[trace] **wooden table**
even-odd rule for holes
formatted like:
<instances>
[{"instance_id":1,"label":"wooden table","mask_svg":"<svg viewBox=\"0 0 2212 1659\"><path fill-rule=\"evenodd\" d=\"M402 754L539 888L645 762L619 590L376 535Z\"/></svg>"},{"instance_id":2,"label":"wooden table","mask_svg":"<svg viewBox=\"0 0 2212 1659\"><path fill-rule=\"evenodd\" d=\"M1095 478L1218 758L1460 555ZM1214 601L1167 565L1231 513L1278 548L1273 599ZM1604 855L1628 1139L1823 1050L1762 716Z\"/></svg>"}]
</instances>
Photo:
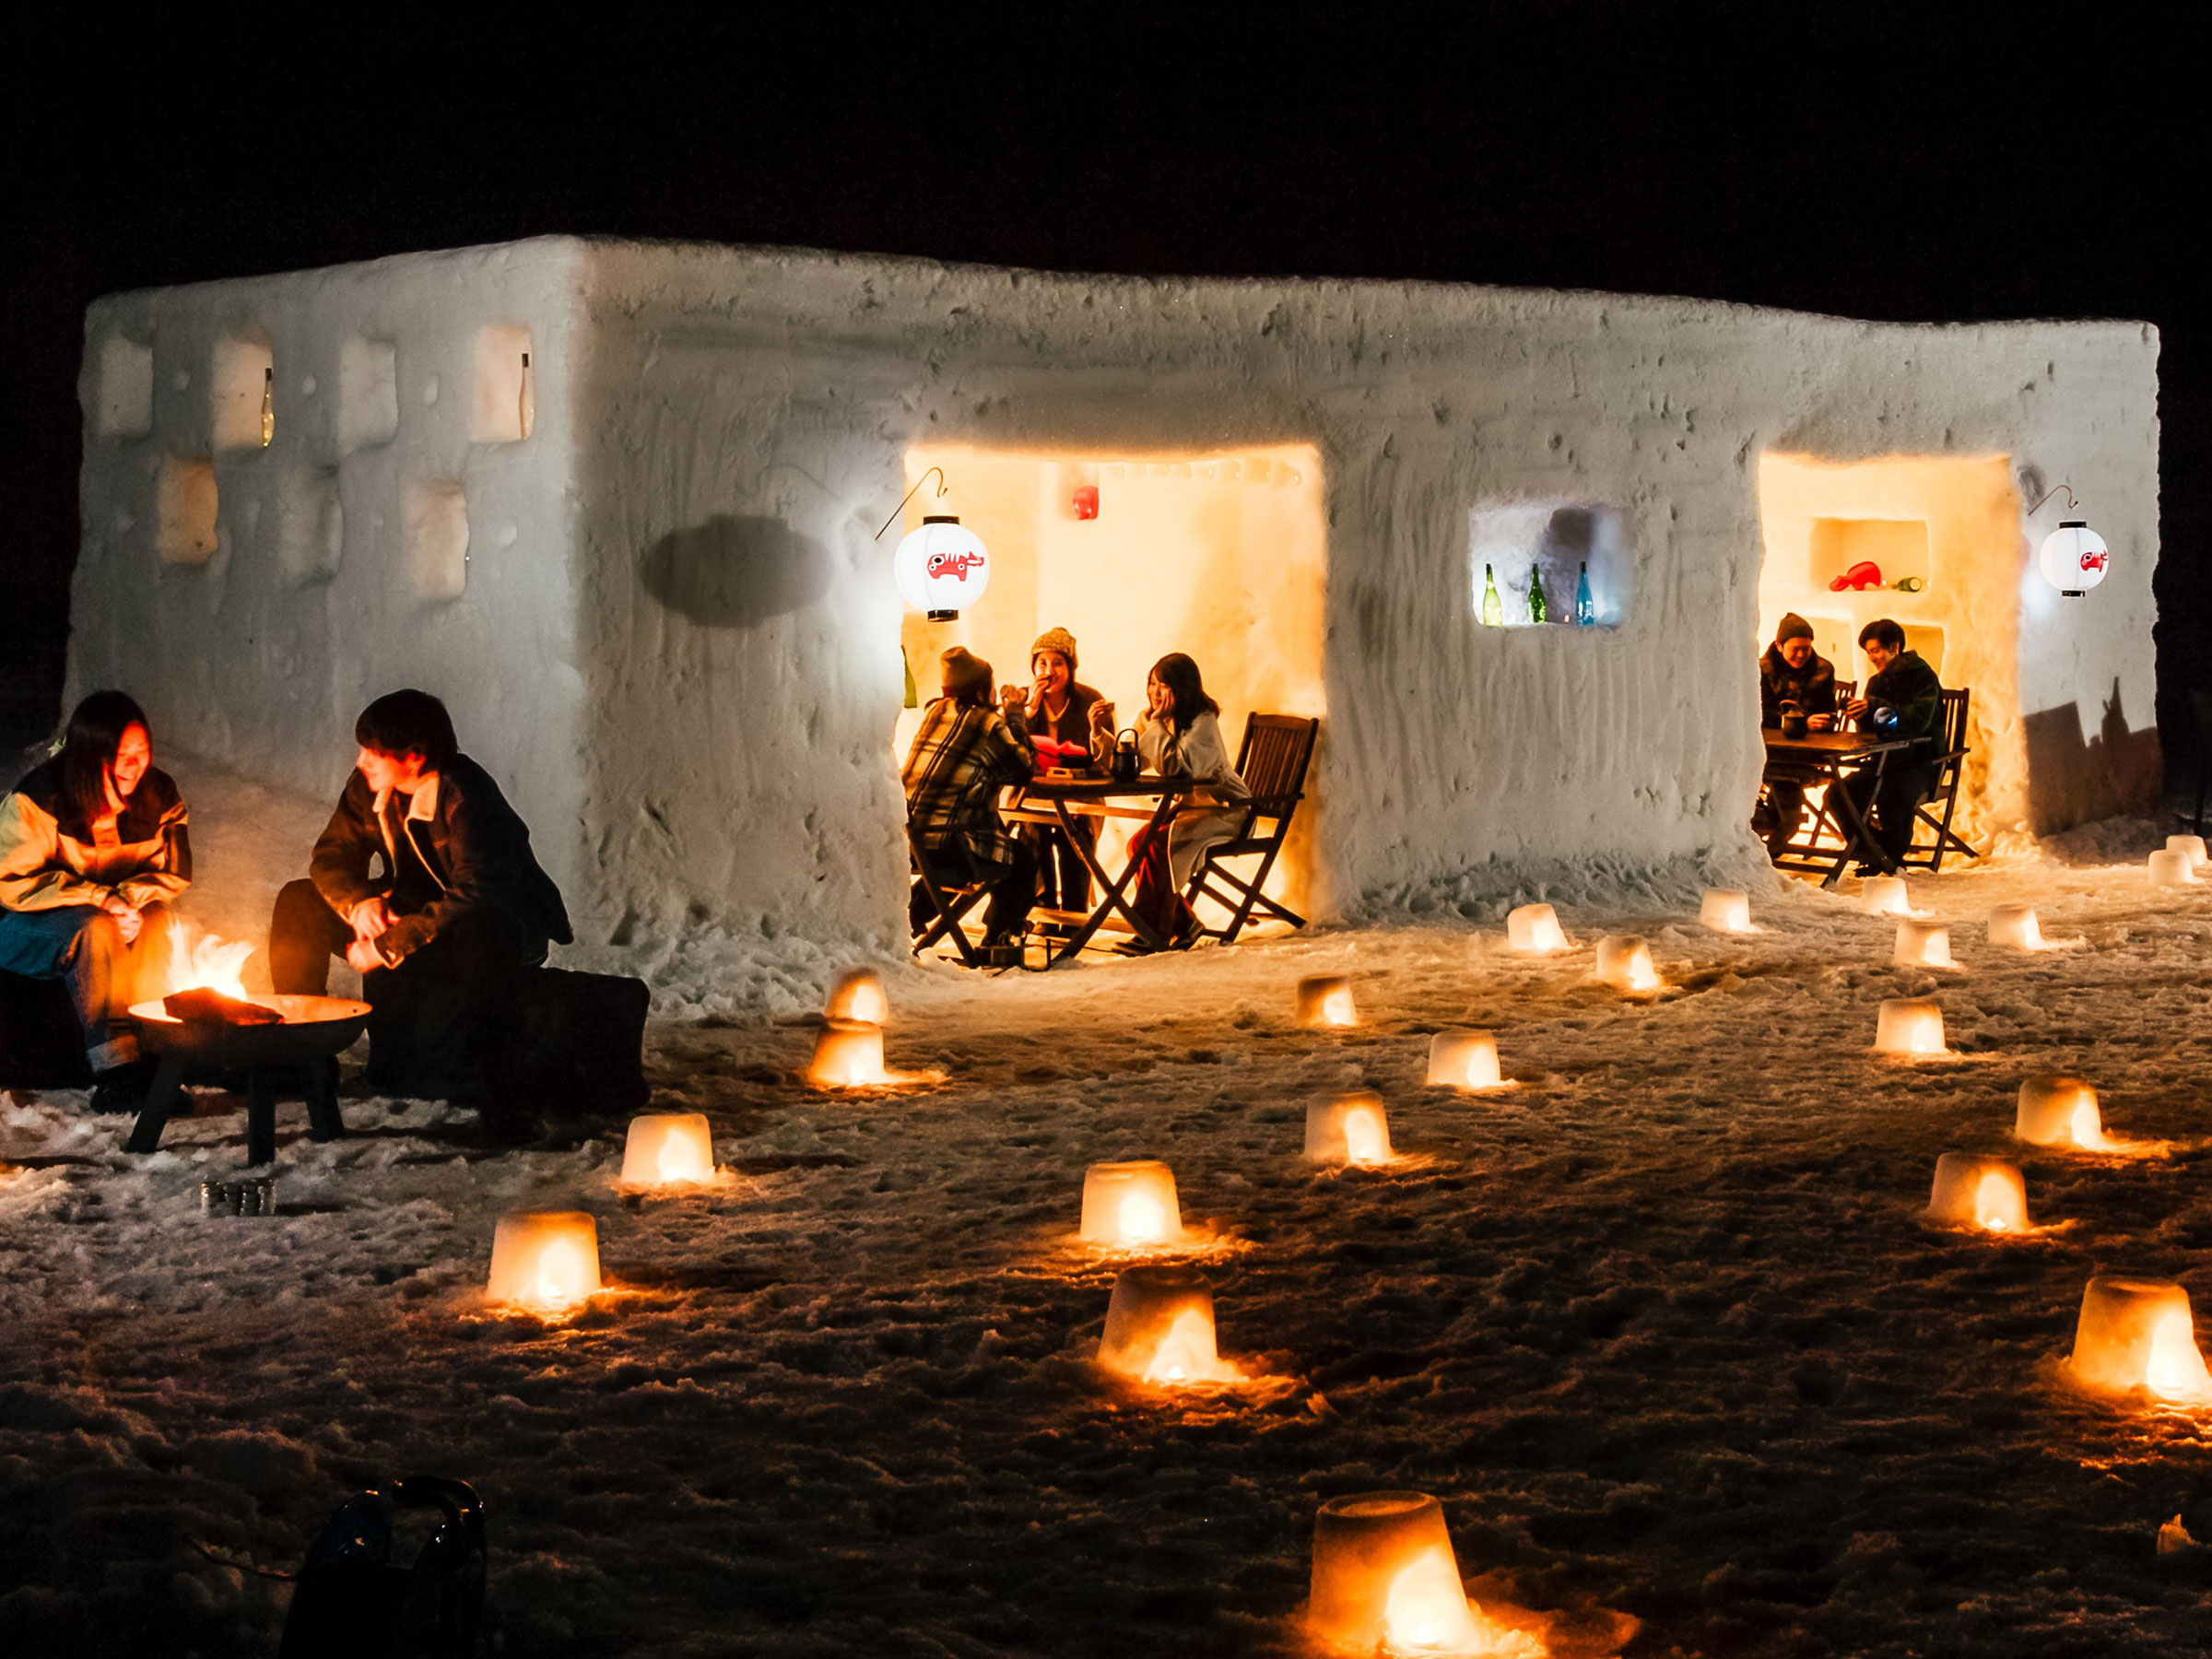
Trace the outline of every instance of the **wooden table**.
<instances>
[{"instance_id":1,"label":"wooden table","mask_svg":"<svg viewBox=\"0 0 2212 1659\"><path fill-rule=\"evenodd\" d=\"M1820 886L1831 888L1854 857L1887 868L1888 857L1873 837L1871 827L1847 792L1838 787L1846 767L1870 767L1877 782L1891 755L1909 747L1906 740L1843 731L1810 732L1800 737L1784 737L1777 728L1762 729L1768 769L1783 768L1794 774L1811 774L1812 781L1827 780L1823 809L1832 815L1842 832L1842 845L1830 863L1817 847L1818 822L1812 839L1801 852L1793 846L1774 857L1776 865L1818 873L1826 869Z\"/></svg>"},{"instance_id":2,"label":"wooden table","mask_svg":"<svg viewBox=\"0 0 2212 1659\"><path fill-rule=\"evenodd\" d=\"M1155 951L1167 948L1169 941L1135 911L1127 896L1142 861L1131 859L1118 877L1110 877L1096 855L1095 838L1077 834L1075 819L1119 818L1142 822L1153 836L1160 835L1199 785L1191 778L1146 775L1126 782L1089 773L1041 774L1018 789L1000 810L1006 820L1040 824L1056 830L1075 851L1100 888L1099 903L1053 955L1053 963L1071 961L1116 911L1140 941Z\"/></svg>"}]
</instances>

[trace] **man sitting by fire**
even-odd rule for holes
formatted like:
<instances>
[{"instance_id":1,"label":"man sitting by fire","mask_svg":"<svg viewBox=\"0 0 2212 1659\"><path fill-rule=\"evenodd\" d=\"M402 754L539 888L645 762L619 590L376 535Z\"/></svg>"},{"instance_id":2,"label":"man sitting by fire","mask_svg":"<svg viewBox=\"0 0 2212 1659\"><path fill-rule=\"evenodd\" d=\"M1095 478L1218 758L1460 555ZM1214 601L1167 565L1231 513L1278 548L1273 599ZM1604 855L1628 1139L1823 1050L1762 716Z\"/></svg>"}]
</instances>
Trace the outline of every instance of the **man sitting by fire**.
<instances>
[{"instance_id":1,"label":"man sitting by fire","mask_svg":"<svg viewBox=\"0 0 2212 1659\"><path fill-rule=\"evenodd\" d=\"M993 950L1018 943L1033 900L1037 862L1032 847L1012 836L996 809L999 788L1029 782L1037 769L1021 705L1010 700L1003 711L993 703L993 665L957 645L942 653L942 696L928 704L901 771L911 826L932 862L944 855L958 877L972 874L988 885L984 947ZM910 922L916 935L926 929L935 911L926 888L917 878L910 893Z\"/></svg>"},{"instance_id":2,"label":"man sitting by fire","mask_svg":"<svg viewBox=\"0 0 2212 1659\"><path fill-rule=\"evenodd\" d=\"M1762 727L1781 730L1791 714L1804 717L1807 731L1830 731L1836 717L1836 682L1832 665L1816 651L1812 628L1804 617L1790 611L1780 619L1774 641L1759 659ZM1754 827L1763 835L1771 854L1780 854L1794 836L1802 816L1806 783L1817 774L1771 764L1766 771L1764 791L1754 816Z\"/></svg>"},{"instance_id":3,"label":"man sitting by fire","mask_svg":"<svg viewBox=\"0 0 2212 1659\"><path fill-rule=\"evenodd\" d=\"M1857 639L1874 672L1861 695L1844 708L1863 733L1906 740L1908 747L1889 754L1884 768L1864 767L1839 783L1863 816L1871 808L1873 829L1885 863L1862 862L1857 873L1894 872L1911 846L1916 806L1934 792L1937 780L1936 759L1943 729L1943 688L1936 671L1906 644L1902 627L1885 617L1867 623Z\"/></svg>"},{"instance_id":4,"label":"man sitting by fire","mask_svg":"<svg viewBox=\"0 0 2212 1659\"><path fill-rule=\"evenodd\" d=\"M369 1077L377 1088L479 1105L493 1129L520 1128L502 1093L500 1056L514 1030L513 1007L524 971L545 961L550 942L571 943L572 935L561 895L533 857L526 827L485 769L460 751L449 714L439 698L406 688L374 700L356 721L357 766L311 856L311 877L288 884L277 898L271 924L270 968L279 993L323 994L334 954L361 971L371 1014Z\"/></svg>"}]
</instances>

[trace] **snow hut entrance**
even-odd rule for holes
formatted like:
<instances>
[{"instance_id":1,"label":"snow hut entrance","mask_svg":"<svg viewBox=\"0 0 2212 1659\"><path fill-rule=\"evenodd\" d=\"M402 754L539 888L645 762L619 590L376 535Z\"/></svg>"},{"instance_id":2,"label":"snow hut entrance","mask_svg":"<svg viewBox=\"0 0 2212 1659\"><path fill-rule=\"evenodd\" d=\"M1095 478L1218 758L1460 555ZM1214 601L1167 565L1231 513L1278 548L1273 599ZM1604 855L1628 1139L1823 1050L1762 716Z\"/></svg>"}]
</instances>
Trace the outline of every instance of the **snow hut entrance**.
<instances>
[{"instance_id":1,"label":"snow hut entrance","mask_svg":"<svg viewBox=\"0 0 2212 1659\"><path fill-rule=\"evenodd\" d=\"M1908 646L1925 659L1947 688L1971 689L1967 757L1959 796L1959 818L1971 837L2016 816L2026 788L2026 759L2019 718L2018 656L2022 571L2026 569L2020 503L2006 454L1971 458L1901 457L1841 464L1810 456L1768 453L1759 460L1759 503L1765 554L1759 581L1759 653L1771 642L1783 614L1794 610L1811 624L1817 651L1833 665L1837 677L1864 688L1871 670L1855 639L1866 623L1886 616L1900 625Z\"/></svg>"},{"instance_id":2,"label":"snow hut entrance","mask_svg":"<svg viewBox=\"0 0 2212 1659\"><path fill-rule=\"evenodd\" d=\"M918 526L924 512L952 512L984 540L994 562L986 598L951 623L907 611L900 639L920 702L935 695L940 654L960 643L993 664L999 686L1030 684L1030 644L1047 628L1065 628L1078 641L1077 678L1115 704L1117 724L1126 729L1144 708L1147 670L1162 655L1181 650L1197 661L1233 759L1248 712L1322 716L1325 520L1319 454L1311 445L1288 445L1198 453L1030 453L942 447L911 450L905 460L909 484L941 466L948 493L937 499L934 477L907 504L905 527ZM1268 888L1308 914L1317 772L1309 772L1306 801ZM1127 831L1110 821L1099 849L1108 870L1119 870ZM896 728L895 760L902 762L921 712L905 709Z\"/></svg>"}]
</instances>

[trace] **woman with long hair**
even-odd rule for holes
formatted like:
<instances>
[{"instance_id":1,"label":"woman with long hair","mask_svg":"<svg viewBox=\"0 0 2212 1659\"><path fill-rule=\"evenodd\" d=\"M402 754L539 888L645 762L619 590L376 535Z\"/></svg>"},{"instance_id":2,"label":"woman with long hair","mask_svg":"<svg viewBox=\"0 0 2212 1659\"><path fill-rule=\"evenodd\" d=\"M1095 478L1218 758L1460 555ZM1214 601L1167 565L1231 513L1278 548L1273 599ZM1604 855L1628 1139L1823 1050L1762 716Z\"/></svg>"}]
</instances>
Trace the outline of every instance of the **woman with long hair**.
<instances>
[{"instance_id":1,"label":"woman with long hair","mask_svg":"<svg viewBox=\"0 0 2212 1659\"><path fill-rule=\"evenodd\" d=\"M132 1001L166 992L169 968L168 907L190 883L192 871L186 808L171 778L154 768L150 725L135 700L119 690L103 690L87 696L71 714L60 750L0 799L0 971L67 982L94 1077L94 1110L133 1110L143 1100L149 1068L141 1059L127 1011Z\"/></svg>"},{"instance_id":2,"label":"woman with long hair","mask_svg":"<svg viewBox=\"0 0 2212 1659\"><path fill-rule=\"evenodd\" d=\"M1147 771L1164 776L1190 778L1200 786L1167 827L1164 846L1144 830L1131 841L1131 857L1142 860L1134 908L1176 947L1185 947L1197 937L1197 919L1182 895L1205 849L1236 836L1248 818L1241 805L1250 800L1250 792L1227 753L1218 721L1218 703L1206 692L1198 665L1189 655L1176 652L1159 659L1147 675L1147 707L1135 724L1137 746Z\"/></svg>"}]
</instances>

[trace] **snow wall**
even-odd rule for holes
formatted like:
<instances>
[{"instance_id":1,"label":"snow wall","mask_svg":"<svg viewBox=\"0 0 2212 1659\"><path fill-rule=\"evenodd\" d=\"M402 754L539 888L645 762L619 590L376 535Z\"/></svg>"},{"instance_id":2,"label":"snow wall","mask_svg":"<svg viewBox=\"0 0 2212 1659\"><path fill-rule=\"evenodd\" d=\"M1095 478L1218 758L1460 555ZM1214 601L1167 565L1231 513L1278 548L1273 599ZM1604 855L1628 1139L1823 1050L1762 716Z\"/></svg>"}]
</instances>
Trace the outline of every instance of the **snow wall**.
<instances>
[{"instance_id":1,"label":"snow wall","mask_svg":"<svg viewBox=\"0 0 2212 1659\"><path fill-rule=\"evenodd\" d=\"M335 791L359 703L392 685L418 683L449 698L467 746L512 789L590 940L629 945L704 931L887 946L900 936L905 860L891 735L901 705L900 608L877 529L900 498L911 449L1161 453L1300 442L1320 454L1326 499L1325 724L1311 892L1323 916L1396 905L1427 889L1510 891L1534 870L1751 856L1745 823L1757 788L1760 458L2004 457L2021 496L2017 684L2030 797L2041 830L2138 805L2147 745L2154 788L2150 572L2158 553L2155 330L2125 323L1890 326L1686 300L1407 284L1061 276L808 252L550 240L100 300L88 315L84 508L71 687L129 686L171 740L274 782ZM2115 553L2112 576L2088 599L2059 601L2028 568L2054 509L2023 510L2065 478ZM1603 591L1598 627L1481 627L1482 562L1518 608L1534 563L1559 604L1585 559ZM248 382L238 341L275 354L277 423L267 449L220 431L226 391ZM500 427L516 329L534 348L536 423L525 437ZM468 557L457 583L452 557L454 493L465 502ZM1142 687L1103 686L1126 710Z\"/></svg>"}]
</instances>

